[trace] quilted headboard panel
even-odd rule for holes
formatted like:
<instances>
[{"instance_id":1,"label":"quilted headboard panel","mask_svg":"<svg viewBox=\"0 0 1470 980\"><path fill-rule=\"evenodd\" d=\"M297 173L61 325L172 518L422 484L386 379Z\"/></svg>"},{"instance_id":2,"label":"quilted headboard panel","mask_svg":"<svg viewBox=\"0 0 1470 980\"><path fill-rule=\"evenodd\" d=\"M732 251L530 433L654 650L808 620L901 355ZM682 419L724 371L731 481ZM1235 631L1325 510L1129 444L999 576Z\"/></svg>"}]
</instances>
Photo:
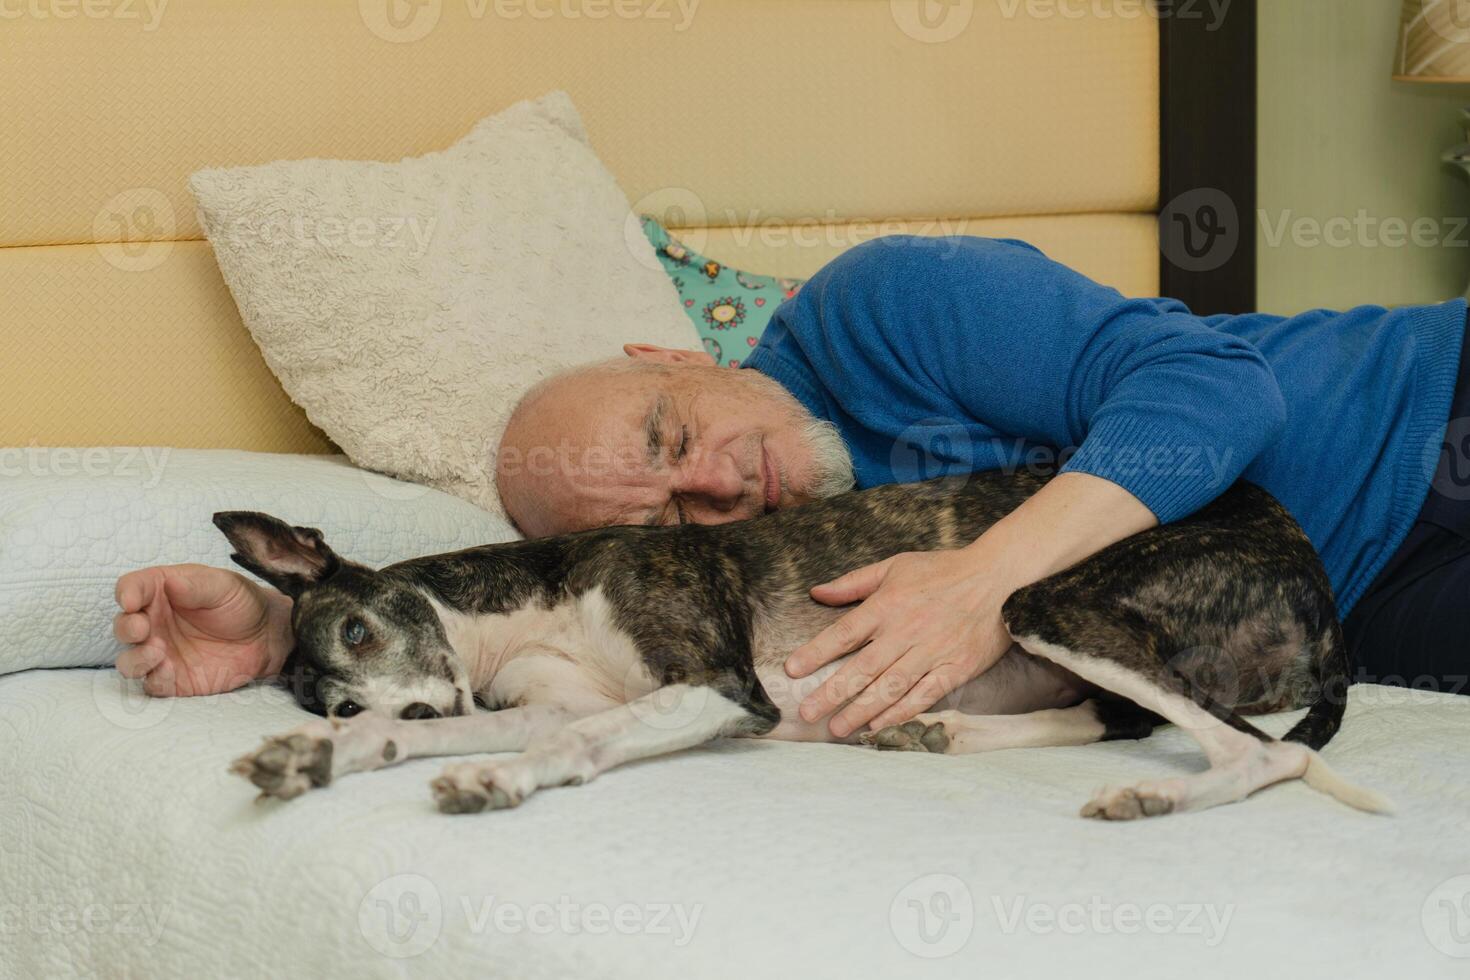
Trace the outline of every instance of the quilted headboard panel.
<instances>
[{"instance_id":1,"label":"quilted headboard panel","mask_svg":"<svg viewBox=\"0 0 1470 980\"><path fill-rule=\"evenodd\" d=\"M184 179L196 168L307 156L394 159L446 146L484 116L516 100L563 87L579 106L595 146L638 209L658 213L717 258L758 271L801 276L863 237L895 229L1017 235L1128 293L1157 290L1158 84L1157 25L1151 18L1031 16L1028 5L988 0L944 6L948 20L915 0L181 0L79 6L74 17L41 16L57 5L31 5L5 24L7 56L0 67L0 330L9 356L0 360L0 445L141 443L318 452L330 446L285 397L253 347L200 235Z\"/></svg>"}]
</instances>

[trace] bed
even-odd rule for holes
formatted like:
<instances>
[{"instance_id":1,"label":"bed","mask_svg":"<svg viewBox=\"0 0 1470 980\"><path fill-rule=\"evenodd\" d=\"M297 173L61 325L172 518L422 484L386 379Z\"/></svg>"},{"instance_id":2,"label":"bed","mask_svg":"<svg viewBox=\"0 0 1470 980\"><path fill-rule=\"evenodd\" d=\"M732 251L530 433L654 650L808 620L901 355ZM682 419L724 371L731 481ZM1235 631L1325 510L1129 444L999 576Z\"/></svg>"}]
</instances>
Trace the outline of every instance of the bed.
<instances>
[{"instance_id":1,"label":"bed","mask_svg":"<svg viewBox=\"0 0 1470 980\"><path fill-rule=\"evenodd\" d=\"M304 715L270 684L211 698L152 701L105 668L107 611L116 570L161 561L226 561L205 520L210 509L241 505L250 479L353 531L339 507L357 500L356 530L402 518L410 531L348 550L374 562L512 534L485 514L418 520L418 492L344 469L330 494L304 477L332 463L333 445L284 394L246 332L199 228L183 181L197 167L319 155L391 160L448 145L481 116L558 86L578 103L596 148L638 209L658 215L693 248L749 271L801 278L846 247L886 230L1018 236L1128 295L1175 295L1207 313L1251 307L1255 256L1245 239L1208 270L1175 261L1159 233L1211 187L1253 213L1253 4L1237 0L1225 22L1148 16L1141 4L1065 16L1053 5L863 0L706 0L685 20L677 3L575 4L576 18L542 3L194 0L190 3L90 5L86 16L9 19L0 99L0 332L8 352L0 361L0 557L25 559L0 584L7 625L45 641L1 656L0 807L0 976L486 975L499 977L1030 976L1461 975L1470 946L1470 766L1465 698L1369 686L1354 689L1345 729L1326 754L1343 773L1394 798L1397 817L1360 815L1297 784L1270 789L1243 805L1134 825L1098 825L1075 814L1097 784L1196 769L1194 746L1176 730L1134 742L945 759L826 746L730 742L622 768L575 792L550 791L512 812L449 819L434 811L426 785L442 764L431 759L356 778L289 804L257 804L227 762ZM57 485L26 470L31 449L105 446L213 452L156 483L78 470Z\"/></svg>"},{"instance_id":2,"label":"bed","mask_svg":"<svg viewBox=\"0 0 1470 980\"><path fill-rule=\"evenodd\" d=\"M0 802L5 976L478 976L526 978L781 977L1305 976L1463 977L1465 943L1446 920L1466 894L1465 814L1470 811L1470 760L1464 750L1465 710L1454 696L1366 686L1354 690L1344 729L1327 754L1345 774L1390 795L1401 809L1392 819L1358 814L1298 783L1266 790L1246 803L1174 819L1115 826L1077 819L1076 809L1103 781L1192 771L1200 762L1187 735L1167 729L1148 741L948 758L830 746L735 741L619 769L580 789L548 791L513 811L451 819L436 812L426 785L442 765L431 759L354 777L291 803L254 804L252 788L225 771L226 761L302 718L284 692L265 685L214 698L143 702L109 670L32 671L0 679ZM1265 721L1279 735L1289 718Z\"/></svg>"}]
</instances>

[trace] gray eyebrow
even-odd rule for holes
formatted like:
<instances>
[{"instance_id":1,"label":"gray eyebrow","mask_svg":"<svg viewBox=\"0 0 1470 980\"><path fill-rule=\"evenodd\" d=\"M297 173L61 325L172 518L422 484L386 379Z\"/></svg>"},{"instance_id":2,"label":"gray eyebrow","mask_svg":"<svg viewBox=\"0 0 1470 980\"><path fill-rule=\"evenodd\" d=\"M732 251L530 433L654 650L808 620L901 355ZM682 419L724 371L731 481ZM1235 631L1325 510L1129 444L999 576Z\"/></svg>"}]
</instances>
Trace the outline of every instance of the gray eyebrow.
<instances>
[{"instance_id":1,"label":"gray eyebrow","mask_svg":"<svg viewBox=\"0 0 1470 980\"><path fill-rule=\"evenodd\" d=\"M647 452L650 465L657 463L663 454L663 434L664 420L670 409L671 403L668 395L660 394L655 399L644 421L644 427L647 443ZM661 526L662 510L654 510L649 513L643 522L645 526Z\"/></svg>"},{"instance_id":2,"label":"gray eyebrow","mask_svg":"<svg viewBox=\"0 0 1470 980\"><path fill-rule=\"evenodd\" d=\"M650 463L654 462L661 456L663 439L663 422L669 406L669 400L667 396L661 394L656 398L647 415L644 422L644 428L647 441L648 456Z\"/></svg>"}]
</instances>

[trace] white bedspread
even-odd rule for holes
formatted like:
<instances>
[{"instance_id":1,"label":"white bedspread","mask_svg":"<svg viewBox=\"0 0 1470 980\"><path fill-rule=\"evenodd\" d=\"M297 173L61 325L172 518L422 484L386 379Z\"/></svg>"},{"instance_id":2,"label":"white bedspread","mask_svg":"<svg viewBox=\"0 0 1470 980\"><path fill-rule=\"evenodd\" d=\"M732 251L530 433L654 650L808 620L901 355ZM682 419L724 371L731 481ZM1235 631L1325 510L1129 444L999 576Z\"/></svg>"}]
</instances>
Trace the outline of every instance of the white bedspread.
<instances>
[{"instance_id":1,"label":"white bedspread","mask_svg":"<svg viewBox=\"0 0 1470 980\"><path fill-rule=\"evenodd\" d=\"M1008 977L1467 977L1470 957L1470 699L1373 687L1355 689L1345 729L1325 754L1345 775L1387 793L1401 808L1394 818L1361 815L1298 784L1270 788L1242 805L1130 824L1086 822L1074 814L1098 784L1193 770L1202 762L1182 732L1167 729L1148 741L950 758L836 747L733 741L613 771L585 787L545 791L514 811L446 818L433 810L426 784L444 764L431 759L345 780L287 804L254 805L252 789L225 770L232 757L305 718L281 692L264 686L209 700L149 701L130 696L111 670L30 671L0 678L0 976L214 976L723 978Z\"/></svg>"}]
</instances>

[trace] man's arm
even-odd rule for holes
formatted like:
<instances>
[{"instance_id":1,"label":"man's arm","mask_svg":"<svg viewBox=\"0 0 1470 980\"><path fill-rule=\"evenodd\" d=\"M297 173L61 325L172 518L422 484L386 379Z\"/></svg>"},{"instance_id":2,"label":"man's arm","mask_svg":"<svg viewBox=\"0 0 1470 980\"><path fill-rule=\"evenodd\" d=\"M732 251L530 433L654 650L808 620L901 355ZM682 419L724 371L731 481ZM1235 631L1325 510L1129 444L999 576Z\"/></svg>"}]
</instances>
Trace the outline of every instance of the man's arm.
<instances>
[{"instance_id":1,"label":"man's arm","mask_svg":"<svg viewBox=\"0 0 1470 980\"><path fill-rule=\"evenodd\" d=\"M833 401L855 419L883 418L893 405L933 415L932 405L1000 434L1071 451L1060 477L971 545L958 551L899 556L812 591L815 599L832 604L862 602L790 658L787 671L798 677L855 650L853 658L803 704L802 716L813 721L854 698L831 725L835 734L846 735L866 722L887 725L923 710L994 663L1009 645L999 614L1008 594L1139 530L1188 515L1223 492L1276 436L1285 421L1285 403L1267 362L1248 342L1212 327L1174 301L1128 299L1020 243L976 239L922 240L882 240L851 250L812 279L778 314L778 327L799 343ZM988 454L976 451L974 466L995 465Z\"/></svg>"},{"instance_id":2,"label":"man's arm","mask_svg":"<svg viewBox=\"0 0 1470 980\"><path fill-rule=\"evenodd\" d=\"M254 679L278 674L293 645L290 598L229 570L189 564L146 568L120 576L114 593L120 610L114 620L114 636L129 647L118 656L117 668L124 676L143 679L146 693L156 696L186 696L222 693L237 688Z\"/></svg>"},{"instance_id":3,"label":"man's arm","mask_svg":"<svg viewBox=\"0 0 1470 980\"><path fill-rule=\"evenodd\" d=\"M1018 438L1071 453L1062 469L1099 476L1127 490L1165 523L1187 516L1226 490L1285 425L1285 402L1268 363L1249 342L1212 326L1175 301L1129 299L1021 243L970 238L926 240L900 237L859 245L825 267L777 312L771 335L798 345L834 406L871 429L897 431L919 423L982 426L1003 440ZM967 460L964 444L948 447L952 472L998 465L993 445L978 435Z\"/></svg>"},{"instance_id":4,"label":"man's arm","mask_svg":"<svg viewBox=\"0 0 1470 980\"><path fill-rule=\"evenodd\" d=\"M829 604L863 603L832 627L793 653L787 662L787 673L801 678L864 642L868 643L801 704L800 715L810 722L845 705L829 726L841 738L869 723L875 729L907 720L994 664L1012 644L999 615L1010 593L1065 568L1130 535L1157 525L1156 516L1130 493L1109 481L1083 473L1064 473L1055 479L970 545L956 551L905 554L865 568L813 590L813 598Z\"/></svg>"}]
</instances>

